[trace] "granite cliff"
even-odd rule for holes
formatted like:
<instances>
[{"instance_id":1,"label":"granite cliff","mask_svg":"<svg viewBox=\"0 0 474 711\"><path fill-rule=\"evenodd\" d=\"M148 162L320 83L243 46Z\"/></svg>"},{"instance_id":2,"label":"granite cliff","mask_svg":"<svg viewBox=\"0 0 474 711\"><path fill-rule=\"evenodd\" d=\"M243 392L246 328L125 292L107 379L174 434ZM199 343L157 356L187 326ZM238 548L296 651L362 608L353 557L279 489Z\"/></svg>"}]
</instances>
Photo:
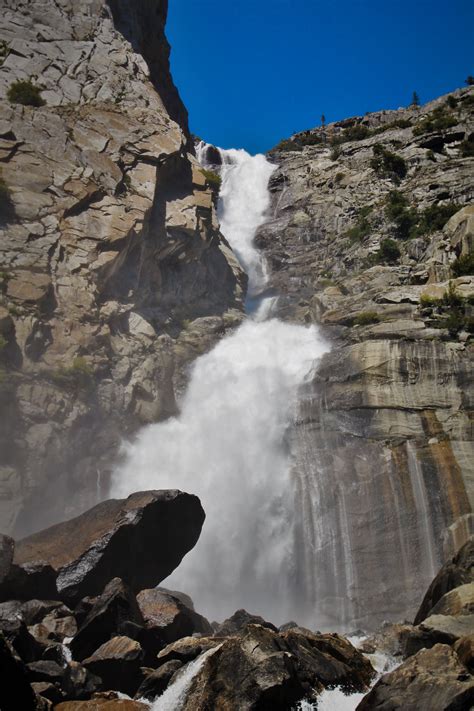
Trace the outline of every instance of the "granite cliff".
<instances>
[{"instance_id":1,"label":"granite cliff","mask_svg":"<svg viewBox=\"0 0 474 711\"><path fill-rule=\"evenodd\" d=\"M299 415L290 438L305 538L312 538L314 546L301 546L302 566L315 569L312 590L300 590L302 605L315 606L329 626L351 624L365 627L414 612L419 595L441 564L466 540L472 528L474 489L472 421L472 344L474 280L472 258L474 234L473 177L474 89L465 88L420 107L368 114L296 134L270 152L278 166L271 179L272 216L257 234L257 243L267 256L271 271L271 286L280 296L276 314L291 321L320 324L333 347L302 393Z\"/></svg>"},{"instance_id":2,"label":"granite cliff","mask_svg":"<svg viewBox=\"0 0 474 711\"><path fill-rule=\"evenodd\" d=\"M164 34L167 0L88 0L82 3L4 0L0 20L0 289L0 403L0 530L22 535L84 510L104 497L121 439L142 425L175 412L175 392L183 386L187 364L241 318L244 276L220 233L214 207L215 197L195 158L187 126L187 114L169 73L169 46ZM33 92L33 101L25 101L21 91Z\"/></svg>"}]
</instances>

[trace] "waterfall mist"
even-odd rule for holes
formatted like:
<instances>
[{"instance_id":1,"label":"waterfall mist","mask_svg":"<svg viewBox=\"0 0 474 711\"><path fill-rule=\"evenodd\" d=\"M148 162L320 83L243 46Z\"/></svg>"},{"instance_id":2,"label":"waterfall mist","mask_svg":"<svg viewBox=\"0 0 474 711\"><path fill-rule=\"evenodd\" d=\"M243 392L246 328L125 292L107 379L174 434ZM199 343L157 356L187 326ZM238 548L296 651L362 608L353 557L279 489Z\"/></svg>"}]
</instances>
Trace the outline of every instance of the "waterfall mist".
<instances>
[{"instance_id":1,"label":"waterfall mist","mask_svg":"<svg viewBox=\"0 0 474 711\"><path fill-rule=\"evenodd\" d=\"M211 619L222 619L242 607L280 623L298 614L294 581L297 577L295 492L291 476L291 461L284 435L296 412L298 389L328 346L319 336L316 328L289 324L276 320L248 320L194 363L188 388L181 404L179 416L142 429L134 441L126 445L126 461L114 476L112 495L123 496L140 489L159 488L178 488L198 495L207 514L200 540L164 585L190 593L199 610ZM251 288L261 289L265 283L265 267L252 241L257 227L264 221L269 202L267 186L273 168L264 157L233 150L222 152L222 186L220 207L222 231L248 271Z\"/></svg>"}]
</instances>

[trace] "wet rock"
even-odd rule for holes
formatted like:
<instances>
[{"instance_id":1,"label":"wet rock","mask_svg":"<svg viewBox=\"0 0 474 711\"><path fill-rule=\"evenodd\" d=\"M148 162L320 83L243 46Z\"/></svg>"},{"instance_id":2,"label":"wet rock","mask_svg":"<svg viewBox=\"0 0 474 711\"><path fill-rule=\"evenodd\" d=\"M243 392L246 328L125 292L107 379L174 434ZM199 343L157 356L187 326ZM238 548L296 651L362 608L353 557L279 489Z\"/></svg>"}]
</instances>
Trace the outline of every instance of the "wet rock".
<instances>
[{"instance_id":1,"label":"wet rock","mask_svg":"<svg viewBox=\"0 0 474 711\"><path fill-rule=\"evenodd\" d=\"M159 651L168 644L184 637L190 636L195 633L206 635L212 634L212 628L206 619L188 607L177 597L169 593L153 589L141 591L137 596L137 602L145 623L146 631L141 638L148 653L154 658Z\"/></svg>"},{"instance_id":2,"label":"wet rock","mask_svg":"<svg viewBox=\"0 0 474 711\"><path fill-rule=\"evenodd\" d=\"M104 699L92 699L87 701L71 701L60 703L55 707L55 711L149 711L149 705L136 701L121 699L114 699L110 700Z\"/></svg>"},{"instance_id":3,"label":"wet rock","mask_svg":"<svg viewBox=\"0 0 474 711\"><path fill-rule=\"evenodd\" d=\"M395 670L383 676L357 707L357 711L398 711L418 711L423 708L432 711L445 711L449 709L469 709L474 703L474 680L455 652L449 646L438 644L431 649L420 651Z\"/></svg>"},{"instance_id":4,"label":"wet rock","mask_svg":"<svg viewBox=\"0 0 474 711\"><path fill-rule=\"evenodd\" d=\"M160 666L168 662L177 660L184 664L194 660L202 653L203 653L219 644L219 639L210 638L185 637L168 645L158 653L157 659Z\"/></svg>"},{"instance_id":5,"label":"wet rock","mask_svg":"<svg viewBox=\"0 0 474 711\"><path fill-rule=\"evenodd\" d=\"M24 662L31 662L38 659L41 655L43 647L33 636L27 628L21 617L13 615L10 617L4 617L0 619L0 630L4 637L12 646L17 653Z\"/></svg>"},{"instance_id":6,"label":"wet rock","mask_svg":"<svg viewBox=\"0 0 474 711\"><path fill-rule=\"evenodd\" d=\"M81 700L88 699L102 688L102 680L96 675L87 669L81 664L75 661L68 662L68 672L64 681L63 689L66 699L75 700Z\"/></svg>"},{"instance_id":7,"label":"wet rock","mask_svg":"<svg viewBox=\"0 0 474 711\"><path fill-rule=\"evenodd\" d=\"M151 701L163 693L169 684L172 678L177 671L182 668L183 663L177 660L173 660L167 662L147 675L139 687L135 695L135 699L145 699Z\"/></svg>"},{"instance_id":8,"label":"wet rock","mask_svg":"<svg viewBox=\"0 0 474 711\"><path fill-rule=\"evenodd\" d=\"M249 613L245 609L241 609L236 611L233 615L216 628L215 632L216 636L225 636L239 633L247 624L257 624L277 632L277 628L271 623L266 621L260 616Z\"/></svg>"},{"instance_id":9,"label":"wet rock","mask_svg":"<svg viewBox=\"0 0 474 711\"><path fill-rule=\"evenodd\" d=\"M204 518L204 513L197 497L177 491L151 491L135 493L124 500L109 500L103 502L76 518L57 525L17 542L14 563L24 571L40 559L47 562L57 575L56 583L58 594L44 596L51 599L56 597L76 604L82 596L98 595L113 576L120 577L136 592L148 586L157 584L177 567L183 557L195 544L199 537ZM19 598L27 593L20 588ZM43 597L42 589L35 597ZM67 539L69 546L63 545Z\"/></svg>"},{"instance_id":10,"label":"wet rock","mask_svg":"<svg viewBox=\"0 0 474 711\"><path fill-rule=\"evenodd\" d=\"M97 648L116 634L122 623L131 622L143 627L144 621L134 596L121 579L115 577L105 588L103 592L98 598L85 618L79 630L70 644L71 651L75 659L80 661L91 655Z\"/></svg>"},{"instance_id":11,"label":"wet rock","mask_svg":"<svg viewBox=\"0 0 474 711\"><path fill-rule=\"evenodd\" d=\"M43 621L46 616L50 615L53 611L57 612L58 616L64 617L72 614L70 609L68 608L61 602L56 600L41 600L33 599L21 603L21 615L27 625L31 626Z\"/></svg>"},{"instance_id":12,"label":"wet rock","mask_svg":"<svg viewBox=\"0 0 474 711\"><path fill-rule=\"evenodd\" d=\"M422 622L442 597L447 593L461 585L472 583L474 582L474 538L470 538L454 557L442 567L430 585L415 618L415 624Z\"/></svg>"},{"instance_id":13,"label":"wet rock","mask_svg":"<svg viewBox=\"0 0 474 711\"><path fill-rule=\"evenodd\" d=\"M35 662L30 663L27 665L28 675L30 682L45 682L54 684L56 683L61 686L63 682L65 674L65 668L53 661L40 660Z\"/></svg>"},{"instance_id":14,"label":"wet rock","mask_svg":"<svg viewBox=\"0 0 474 711\"><path fill-rule=\"evenodd\" d=\"M18 599L27 600L34 598L53 599L58 596L56 586L56 572L51 565L40 558L40 551L38 551L38 556L36 560L32 561L26 561L22 564L18 564L15 560L15 558L8 575L0 585L0 600Z\"/></svg>"},{"instance_id":15,"label":"wet rock","mask_svg":"<svg viewBox=\"0 0 474 711\"><path fill-rule=\"evenodd\" d=\"M95 651L93 655L84 660L83 665L90 671L101 678L105 688L112 688L132 696L134 695L142 679L141 667L144 655L139 643L126 637L117 636L105 643Z\"/></svg>"},{"instance_id":16,"label":"wet rock","mask_svg":"<svg viewBox=\"0 0 474 711\"><path fill-rule=\"evenodd\" d=\"M193 680L183 707L184 711L196 708L237 708L242 711L259 708L285 711L303 698L312 698L327 685L340 685L345 691L366 690L374 672L370 664L350 643L336 635L306 635L289 631L281 636L267 628L257 625L248 625L239 636L227 637L204 658L202 667Z\"/></svg>"}]
</instances>

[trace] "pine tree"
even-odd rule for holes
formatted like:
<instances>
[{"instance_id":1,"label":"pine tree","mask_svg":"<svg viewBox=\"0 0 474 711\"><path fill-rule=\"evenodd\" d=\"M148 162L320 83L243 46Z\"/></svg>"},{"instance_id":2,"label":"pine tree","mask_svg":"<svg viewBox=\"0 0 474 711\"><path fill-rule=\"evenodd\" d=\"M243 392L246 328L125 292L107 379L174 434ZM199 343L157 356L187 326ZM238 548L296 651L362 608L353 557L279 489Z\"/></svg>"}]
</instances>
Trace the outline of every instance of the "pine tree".
<instances>
[{"instance_id":1,"label":"pine tree","mask_svg":"<svg viewBox=\"0 0 474 711\"><path fill-rule=\"evenodd\" d=\"M474 85L474 76L470 75L466 77L465 83L469 86L470 86Z\"/></svg>"},{"instance_id":2,"label":"pine tree","mask_svg":"<svg viewBox=\"0 0 474 711\"><path fill-rule=\"evenodd\" d=\"M324 114L322 114L321 117L321 124L323 128L325 127L326 119L326 118Z\"/></svg>"},{"instance_id":3,"label":"pine tree","mask_svg":"<svg viewBox=\"0 0 474 711\"><path fill-rule=\"evenodd\" d=\"M416 91L414 91L412 97L412 101L411 105L417 107L420 105L420 101L419 96Z\"/></svg>"}]
</instances>

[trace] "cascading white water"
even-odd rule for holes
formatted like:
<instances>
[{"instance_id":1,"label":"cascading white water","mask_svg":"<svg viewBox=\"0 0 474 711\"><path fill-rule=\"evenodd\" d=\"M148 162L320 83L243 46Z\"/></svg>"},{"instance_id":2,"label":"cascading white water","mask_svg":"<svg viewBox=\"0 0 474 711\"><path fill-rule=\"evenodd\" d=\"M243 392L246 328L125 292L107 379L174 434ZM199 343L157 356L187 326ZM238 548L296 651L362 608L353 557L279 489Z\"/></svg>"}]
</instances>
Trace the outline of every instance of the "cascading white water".
<instances>
[{"instance_id":1,"label":"cascading white water","mask_svg":"<svg viewBox=\"0 0 474 711\"><path fill-rule=\"evenodd\" d=\"M155 488L178 488L198 495L207 514L200 541L165 584L190 593L198 609L212 619L221 619L243 607L281 623L298 614L297 602L293 594L295 574L295 512L291 464L285 441L285 432L295 413L299 386L328 347L315 328L287 324L276 319L266 320L249 319L195 362L179 416L143 429L134 441L126 446L126 462L115 474L112 495L123 496L140 489ZM264 221L269 204L268 181L273 168L263 156L251 156L244 151L222 151L222 199L220 205L222 231L250 274L250 288L261 290L266 280L264 265L253 243L256 228Z\"/></svg>"}]
</instances>

